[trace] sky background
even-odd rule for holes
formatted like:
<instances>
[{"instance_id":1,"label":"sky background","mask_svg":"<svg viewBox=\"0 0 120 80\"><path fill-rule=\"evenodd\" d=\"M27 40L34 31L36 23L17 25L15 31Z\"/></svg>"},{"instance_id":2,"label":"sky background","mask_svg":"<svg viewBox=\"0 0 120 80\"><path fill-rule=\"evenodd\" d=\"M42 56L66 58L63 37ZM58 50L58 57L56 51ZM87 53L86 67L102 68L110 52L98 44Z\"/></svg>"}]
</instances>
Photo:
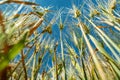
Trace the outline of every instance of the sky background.
<instances>
[{"instance_id":1,"label":"sky background","mask_svg":"<svg viewBox=\"0 0 120 80\"><path fill-rule=\"evenodd\" d=\"M80 3L84 0L36 0L36 2L40 4L42 6L47 6L45 7L50 6L54 6L54 8L58 9L62 7L65 7L70 8L73 2L74 3L75 3L77 6L79 2Z\"/></svg>"}]
</instances>

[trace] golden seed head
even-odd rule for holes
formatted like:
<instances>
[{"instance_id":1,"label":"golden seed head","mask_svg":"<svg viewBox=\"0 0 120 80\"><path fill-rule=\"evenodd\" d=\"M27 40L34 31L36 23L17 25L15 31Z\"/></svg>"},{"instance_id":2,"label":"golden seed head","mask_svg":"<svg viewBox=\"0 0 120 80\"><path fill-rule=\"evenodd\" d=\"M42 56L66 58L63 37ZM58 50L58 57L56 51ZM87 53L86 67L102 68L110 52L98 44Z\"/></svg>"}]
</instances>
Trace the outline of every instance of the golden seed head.
<instances>
[{"instance_id":1,"label":"golden seed head","mask_svg":"<svg viewBox=\"0 0 120 80\"><path fill-rule=\"evenodd\" d=\"M64 26L62 23L58 26L60 26L60 30L61 30L65 27Z\"/></svg>"},{"instance_id":2,"label":"golden seed head","mask_svg":"<svg viewBox=\"0 0 120 80\"><path fill-rule=\"evenodd\" d=\"M77 18L80 16L81 12L77 9L76 11L75 9L74 17Z\"/></svg>"},{"instance_id":3,"label":"golden seed head","mask_svg":"<svg viewBox=\"0 0 120 80\"><path fill-rule=\"evenodd\" d=\"M95 10L92 12L96 15L100 15L100 13L96 10Z\"/></svg>"},{"instance_id":4,"label":"golden seed head","mask_svg":"<svg viewBox=\"0 0 120 80\"><path fill-rule=\"evenodd\" d=\"M49 47L50 46L46 44L45 47L45 49L48 49Z\"/></svg>"},{"instance_id":5,"label":"golden seed head","mask_svg":"<svg viewBox=\"0 0 120 80\"><path fill-rule=\"evenodd\" d=\"M47 30L47 32L51 34L52 32L52 31L51 27L48 27Z\"/></svg>"},{"instance_id":6,"label":"golden seed head","mask_svg":"<svg viewBox=\"0 0 120 80\"><path fill-rule=\"evenodd\" d=\"M93 17L97 15L98 17L100 14L97 10L93 10L90 15L90 17Z\"/></svg>"},{"instance_id":7,"label":"golden seed head","mask_svg":"<svg viewBox=\"0 0 120 80\"><path fill-rule=\"evenodd\" d=\"M116 5L116 0L112 0L110 3L109 7L111 8L109 9L115 9Z\"/></svg>"}]
</instances>

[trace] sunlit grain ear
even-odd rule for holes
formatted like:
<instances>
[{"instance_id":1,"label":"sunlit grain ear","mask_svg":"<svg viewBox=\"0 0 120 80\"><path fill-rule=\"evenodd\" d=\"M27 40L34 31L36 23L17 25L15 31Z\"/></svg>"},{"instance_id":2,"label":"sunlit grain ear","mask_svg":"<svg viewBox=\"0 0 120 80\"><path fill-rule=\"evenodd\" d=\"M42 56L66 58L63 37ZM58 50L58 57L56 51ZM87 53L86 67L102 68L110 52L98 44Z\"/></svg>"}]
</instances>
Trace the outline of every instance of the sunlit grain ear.
<instances>
[{"instance_id":1,"label":"sunlit grain ear","mask_svg":"<svg viewBox=\"0 0 120 80\"><path fill-rule=\"evenodd\" d=\"M73 6L73 10L74 18L78 18L81 14L80 10L73 4L72 8Z\"/></svg>"},{"instance_id":2,"label":"sunlit grain ear","mask_svg":"<svg viewBox=\"0 0 120 80\"><path fill-rule=\"evenodd\" d=\"M114 10L116 7L116 0L109 0L109 5L108 3L110 10Z\"/></svg>"},{"instance_id":3,"label":"sunlit grain ear","mask_svg":"<svg viewBox=\"0 0 120 80\"><path fill-rule=\"evenodd\" d=\"M91 10L90 13L90 17L92 18L96 16L99 16L100 14L100 12L96 10Z\"/></svg>"},{"instance_id":4,"label":"sunlit grain ear","mask_svg":"<svg viewBox=\"0 0 120 80\"><path fill-rule=\"evenodd\" d=\"M73 35L72 33L73 37L73 40L75 45L78 47L79 43L78 45L78 41L77 37L73 31Z\"/></svg>"},{"instance_id":5,"label":"sunlit grain ear","mask_svg":"<svg viewBox=\"0 0 120 80\"><path fill-rule=\"evenodd\" d=\"M64 25L62 21L61 17L60 15L60 18L59 27L61 31L64 27Z\"/></svg>"}]
</instances>

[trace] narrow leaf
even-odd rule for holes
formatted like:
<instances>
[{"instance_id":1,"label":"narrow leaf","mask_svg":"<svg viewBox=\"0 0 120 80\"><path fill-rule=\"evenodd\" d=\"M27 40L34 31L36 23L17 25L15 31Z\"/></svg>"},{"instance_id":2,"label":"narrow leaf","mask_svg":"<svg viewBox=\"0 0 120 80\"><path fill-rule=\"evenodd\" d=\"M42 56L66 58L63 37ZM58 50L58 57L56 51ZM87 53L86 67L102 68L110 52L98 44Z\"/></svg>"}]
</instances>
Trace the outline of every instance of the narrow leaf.
<instances>
[{"instance_id":1,"label":"narrow leaf","mask_svg":"<svg viewBox=\"0 0 120 80\"><path fill-rule=\"evenodd\" d=\"M1 66L0 67L0 71L4 69L9 63L12 59L14 59L17 55L24 47L25 40L27 35L27 33L26 33L23 38L22 40L21 40L16 44L8 51L7 56L6 54L0 62Z\"/></svg>"}]
</instances>

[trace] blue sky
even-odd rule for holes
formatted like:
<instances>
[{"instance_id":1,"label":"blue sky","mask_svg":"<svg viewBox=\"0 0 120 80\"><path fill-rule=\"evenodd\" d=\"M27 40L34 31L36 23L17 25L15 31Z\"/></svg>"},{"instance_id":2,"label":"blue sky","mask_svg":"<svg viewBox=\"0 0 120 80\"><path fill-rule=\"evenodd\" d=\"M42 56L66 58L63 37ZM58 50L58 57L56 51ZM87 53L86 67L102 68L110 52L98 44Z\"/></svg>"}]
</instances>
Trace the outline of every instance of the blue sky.
<instances>
[{"instance_id":1,"label":"blue sky","mask_svg":"<svg viewBox=\"0 0 120 80\"><path fill-rule=\"evenodd\" d=\"M75 4L80 3L84 0L36 0L37 4L38 3L42 6L47 6L45 7L50 6L54 6L54 8L58 9L62 7L66 7L67 8L71 7L72 3L77 3Z\"/></svg>"},{"instance_id":2,"label":"blue sky","mask_svg":"<svg viewBox=\"0 0 120 80\"><path fill-rule=\"evenodd\" d=\"M69 0L36 0L40 5L45 6L53 6L57 8L64 7L70 7L71 1Z\"/></svg>"}]
</instances>

